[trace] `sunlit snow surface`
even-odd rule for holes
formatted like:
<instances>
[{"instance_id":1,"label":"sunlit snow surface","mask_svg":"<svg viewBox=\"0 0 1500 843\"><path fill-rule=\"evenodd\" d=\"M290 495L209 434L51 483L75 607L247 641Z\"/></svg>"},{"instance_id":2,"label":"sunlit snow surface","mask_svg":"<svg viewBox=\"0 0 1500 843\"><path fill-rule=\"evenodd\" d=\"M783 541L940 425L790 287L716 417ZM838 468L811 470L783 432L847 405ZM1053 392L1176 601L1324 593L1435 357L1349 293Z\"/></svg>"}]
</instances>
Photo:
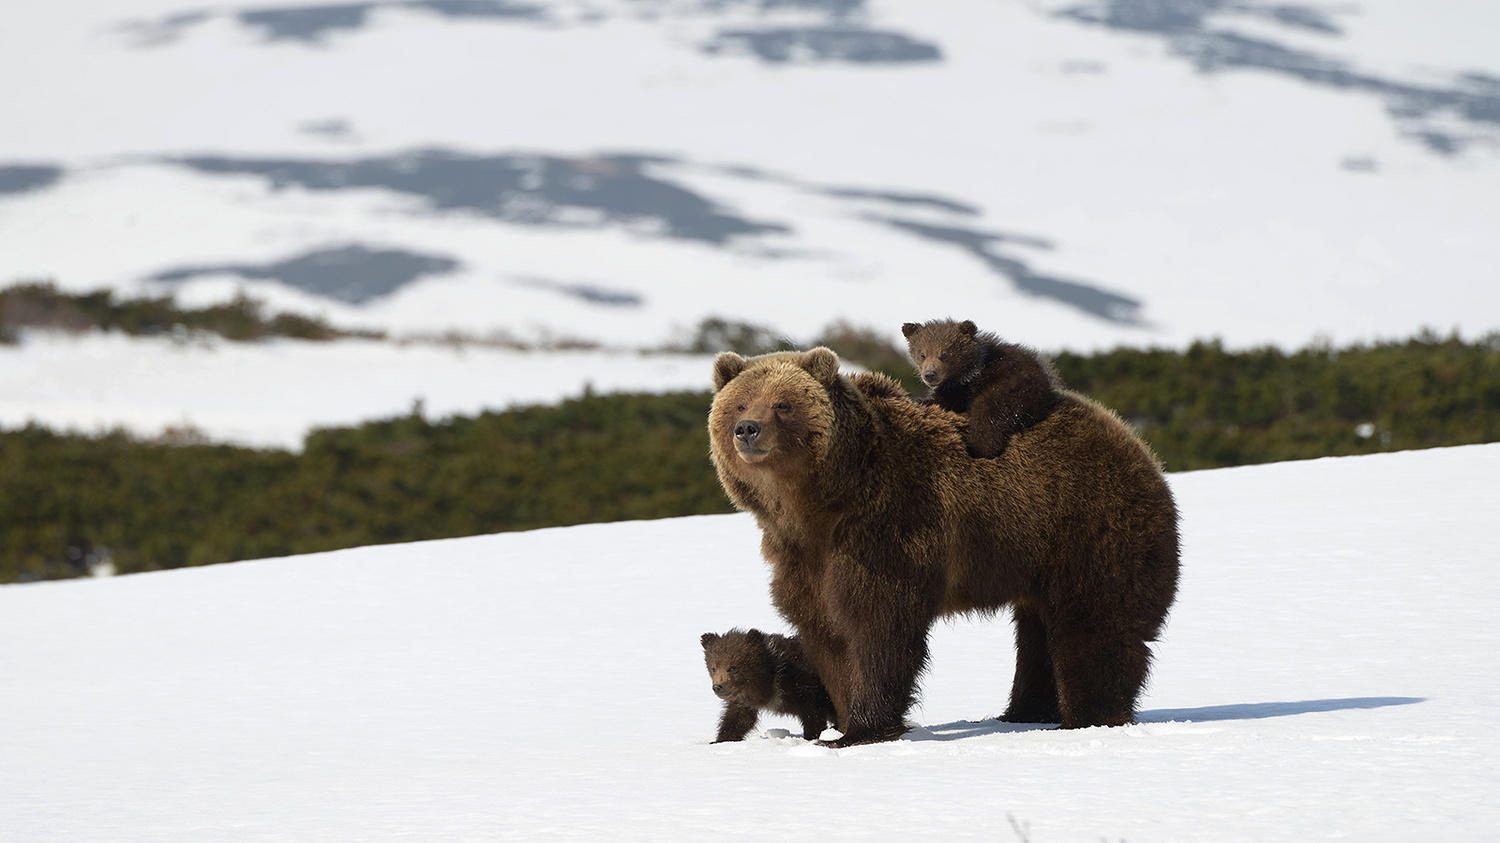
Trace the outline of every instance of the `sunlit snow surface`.
<instances>
[{"instance_id":1,"label":"sunlit snow surface","mask_svg":"<svg viewBox=\"0 0 1500 843\"><path fill-rule=\"evenodd\" d=\"M65 289L167 295L194 307L249 293L270 306L399 336L461 333L542 344L580 340L626 350L681 342L707 316L761 324L801 345L838 320L884 333L897 344L901 322L953 315L1046 351L1185 344L1219 336L1231 347L1407 337L1424 328L1476 337L1499 328L1500 53L1493 48L1500 7L1485 0L1365 0L1335 4L1120 0L898 2L885 0L261 0L208 6L184 0L19 3L0 30L6 132L0 132L0 283L49 278ZM84 431L119 425L146 436L189 424L220 440L295 447L308 427L404 412L420 397L430 412L471 412L603 386L616 366L579 354L524 368L499 364L505 356L287 343L250 351L89 337L72 347L28 333L19 350L0 348L0 426L39 423ZM675 374L641 388L681 389Z\"/></svg>"},{"instance_id":2,"label":"sunlit snow surface","mask_svg":"<svg viewBox=\"0 0 1500 843\"><path fill-rule=\"evenodd\" d=\"M257 0L215 6L177 0L22 3L0 31L7 131L0 134L0 281L54 277L64 288L179 293L188 300L221 299L239 290L350 326L585 336L611 344L656 344L711 314L761 323L802 340L838 318L891 333L906 320L954 314L1042 348L1184 343L1218 335L1233 345L1408 335L1423 327L1479 334L1497 327L1500 199L1500 8L1483 0L1370 0L1333 4L1112 0L898 2L887 0Z\"/></svg>"},{"instance_id":3,"label":"sunlit snow surface","mask_svg":"<svg viewBox=\"0 0 1500 843\"><path fill-rule=\"evenodd\" d=\"M121 428L149 437L171 430L196 433L217 442L298 450L310 430L416 413L430 420L534 404L551 404L591 391L596 393L706 391L710 385L712 356L592 351L521 351L481 346L425 343L403 345L368 340L229 342L210 336L136 338L96 332L77 339L37 332L20 347L0 346L0 427L21 427L32 422L59 430L95 433Z\"/></svg>"},{"instance_id":4,"label":"sunlit snow surface","mask_svg":"<svg viewBox=\"0 0 1500 843\"><path fill-rule=\"evenodd\" d=\"M834 752L783 735L794 721L768 716L745 743L710 745L718 713L702 664L699 634L736 625L783 629L770 605L755 525L746 514L600 525L371 548L110 579L0 586L0 829L19 841L649 839L1019 839L1012 821L1034 840L1490 840L1500 825L1495 608L1500 595L1491 513L1500 510L1500 444L1179 474L1170 477L1183 514L1184 576L1137 726L1064 732L986 720L1003 709L1013 659L1007 619L938 624L916 729L901 741Z\"/></svg>"},{"instance_id":5,"label":"sunlit snow surface","mask_svg":"<svg viewBox=\"0 0 1500 843\"><path fill-rule=\"evenodd\" d=\"M1236 345L1496 329L1500 256L1500 65L1496 5L1485 0L1318 4L1119 0L912 3L853 0L258 0L210 6L179 0L19 3L0 28L6 130L0 133L0 282L53 277L63 289L175 294L188 305L248 294L347 326L654 346L680 337L706 315L745 319L804 340L837 318L896 334L900 322L952 314L1045 349L1182 343L1216 335ZM696 637L737 625L778 629L753 521L741 515L604 525L355 550L122 578L0 587L0 835L21 841L957 838L1056 840L1491 839L1500 826L1494 564L1500 445L1173 475L1184 518L1184 580L1137 726L1064 732L994 723L1009 687L1012 648L1006 619L940 623L914 731L897 743L832 752L783 735L772 717L746 743L709 746L717 715ZM200 428L213 438L294 448L307 428L412 411L438 416L603 390L706 388L709 360L345 342L252 344L30 334L0 352L0 426Z\"/></svg>"}]
</instances>

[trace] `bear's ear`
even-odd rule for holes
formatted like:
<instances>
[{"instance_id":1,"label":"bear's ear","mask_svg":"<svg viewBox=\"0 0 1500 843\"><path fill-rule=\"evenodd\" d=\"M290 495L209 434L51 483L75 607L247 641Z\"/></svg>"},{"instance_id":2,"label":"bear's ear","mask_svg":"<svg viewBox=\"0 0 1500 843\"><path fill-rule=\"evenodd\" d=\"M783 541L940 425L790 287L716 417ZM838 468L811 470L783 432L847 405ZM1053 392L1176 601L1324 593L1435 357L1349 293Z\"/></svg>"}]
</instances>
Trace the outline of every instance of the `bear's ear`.
<instances>
[{"instance_id":1,"label":"bear's ear","mask_svg":"<svg viewBox=\"0 0 1500 843\"><path fill-rule=\"evenodd\" d=\"M746 634L746 639L750 642L758 645L763 643L764 639L764 635L760 630L752 628Z\"/></svg>"},{"instance_id":2,"label":"bear's ear","mask_svg":"<svg viewBox=\"0 0 1500 843\"><path fill-rule=\"evenodd\" d=\"M713 643L713 642L718 640L720 636L714 633L704 633L701 637L701 643L705 649Z\"/></svg>"},{"instance_id":3,"label":"bear's ear","mask_svg":"<svg viewBox=\"0 0 1500 843\"><path fill-rule=\"evenodd\" d=\"M914 322L907 322L902 325L901 329L904 336L908 339L921 329L921 325Z\"/></svg>"},{"instance_id":4,"label":"bear's ear","mask_svg":"<svg viewBox=\"0 0 1500 843\"><path fill-rule=\"evenodd\" d=\"M977 326L972 320L965 320L960 323L958 327L961 333L966 336L974 336L977 332Z\"/></svg>"},{"instance_id":5,"label":"bear's ear","mask_svg":"<svg viewBox=\"0 0 1500 843\"><path fill-rule=\"evenodd\" d=\"M801 360L801 367L812 375L820 383L826 386L831 384L836 380L838 373L839 360L835 352L823 346L820 346L804 353Z\"/></svg>"},{"instance_id":6,"label":"bear's ear","mask_svg":"<svg viewBox=\"0 0 1500 843\"><path fill-rule=\"evenodd\" d=\"M731 352L723 352L717 356L714 363L713 378L715 392L722 390L725 385L745 369L747 361L737 353Z\"/></svg>"}]
</instances>

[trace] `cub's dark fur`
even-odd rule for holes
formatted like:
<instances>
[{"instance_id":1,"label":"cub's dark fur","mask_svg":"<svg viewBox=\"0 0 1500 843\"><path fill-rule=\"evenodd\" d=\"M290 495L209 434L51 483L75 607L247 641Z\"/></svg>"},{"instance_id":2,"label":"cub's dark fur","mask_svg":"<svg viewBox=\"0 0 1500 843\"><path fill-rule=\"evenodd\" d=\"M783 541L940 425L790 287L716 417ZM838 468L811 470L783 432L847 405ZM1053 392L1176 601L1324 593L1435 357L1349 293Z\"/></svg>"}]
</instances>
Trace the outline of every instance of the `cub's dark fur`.
<instances>
[{"instance_id":1,"label":"cub's dark fur","mask_svg":"<svg viewBox=\"0 0 1500 843\"><path fill-rule=\"evenodd\" d=\"M790 715L801 721L804 739L815 740L835 718L833 704L797 639L776 634L767 634L755 629L744 631L736 629L723 634L705 633L701 639L714 692L726 702L715 742L741 741L754 726L761 710Z\"/></svg>"},{"instance_id":2,"label":"cub's dark fur","mask_svg":"<svg viewBox=\"0 0 1500 843\"><path fill-rule=\"evenodd\" d=\"M973 321L934 320L924 323L905 323L901 328L908 341L910 357L924 383L932 389L929 397L921 400L968 416L969 422L964 441L972 455L985 458L998 456L1012 435L1038 423L1054 410L1062 400L1062 382L1048 362L1030 348L1002 341L990 332L979 332Z\"/></svg>"}]
</instances>

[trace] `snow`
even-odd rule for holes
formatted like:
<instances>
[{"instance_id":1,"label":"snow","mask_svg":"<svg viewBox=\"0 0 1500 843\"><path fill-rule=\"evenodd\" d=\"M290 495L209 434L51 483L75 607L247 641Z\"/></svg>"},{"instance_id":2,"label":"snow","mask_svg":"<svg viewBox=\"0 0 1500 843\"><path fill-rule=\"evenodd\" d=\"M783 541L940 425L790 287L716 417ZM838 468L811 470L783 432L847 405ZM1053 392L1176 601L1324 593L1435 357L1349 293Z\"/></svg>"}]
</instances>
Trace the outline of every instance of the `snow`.
<instances>
[{"instance_id":1,"label":"snow","mask_svg":"<svg viewBox=\"0 0 1500 843\"><path fill-rule=\"evenodd\" d=\"M1500 444L1171 474L1183 517L1184 576L1137 726L1062 732L986 720L1004 707L1013 651L1005 618L939 623L914 731L898 742L832 751L784 735L792 720L768 716L744 743L710 745L719 708L707 686L697 635L738 625L778 630L753 520L743 514L595 525L370 548L133 576L0 587L0 826L11 840L316 840L1021 838L1040 840L1491 839L1500 823L1500 739L1493 725L1500 635L1492 619L1500 594L1492 516L1500 507Z\"/></svg>"},{"instance_id":2,"label":"snow","mask_svg":"<svg viewBox=\"0 0 1500 843\"><path fill-rule=\"evenodd\" d=\"M319 0L204 7L168 0L25 3L0 37L0 75L29 81L7 91L0 163L59 166L62 177L49 188L0 195L0 278L53 277L70 290L109 286L125 293L240 289L348 324L397 330L504 329L524 335L584 330L602 342L660 343L676 329L725 313L805 338L837 318L891 332L910 319L963 316L1045 349L1172 344L1218 335L1232 346L1407 336L1424 327L1478 334L1496 329L1500 140L1484 78L1500 78L1500 60L1489 44L1497 6L1469 0L1415 4L1369 0L1324 9L1342 34L1311 33L1235 6L1210 20L1361 74L1364 85L1315 84L1269 68L1202 72L1171 50L1168 37L1092 27L1059 13L1085 2L898 2L806 3L717 3L657 0L534 0L540 18L442 17L417 2L372 1L362 25L305 39L272 37L236 16L323 6ZM646 156L634 197L669 185L735 219L772 228L718 242L666 227L656 215L614 219L601 192L572 205L539 181L490 196L494 205L443 205L436 183L397 185L392 172L435 150L454 157L472 185L519 160L555 158L583 183ZM460 267L414 280L396 293L357 303L317 299L252 274L161 284L159 274L202 264L261 265L349 243L439 255ZM703 49L728 29L836 25L891 32L940 48L940 61L775 63ZM391 168L341 188L255 172L262 161L292 161L337 178L361 163ZM1133 302L1132 319L1112 318L1030 284L1038 276ZM1479 103L1466 117L1454 103L1402 110L1390 90L1424 87ZM636 305L602 306L524 280L632 292ZM981 251L893 225L898 220L999 239ZM205 155L231 162L227 173L189 165ZM1423 146L1423 132L1454 146L1446 155ZM202 17L174 28L172 15L191 11Z\"/></svg>"},{"instance_id":3,"label":"snow","mask_svg":"<svg viewBox=\"0 0 1500 843\"><path fill-rule=\"evenodd\" d=\"M1170 8L1199 22L1203 39L1256 39L1269 64L1203 70L1170 31L1106 29L1067 12L1116 6L1146 18L1156 6L1115 0L762 2L690 0L567 0L458 4L416 0L276 0L201 6L174 0L20 3L0 32L6 132L0 133L0 284L49 277L64 289L175 296L187 306L223 302L240 293L345 327L383 329L398 337L459 332L540 343L571 338L626 349L662 347L713 316L760 324L803 345L837 320L883 332L899 346L901 322L952 315L1049 352L1188 343L1218 336L1231 348L1407 337L1425 328L1474 338L1498 329L1500 244L1500 55L1490 48L1500 6L1481 0L1362 0L1330 6L1181 3ZM404 411L421 389L401 379L343 407L298 411L245 409L234 377L192 377L192 405L140 389L104 404L92 399L161 357L152 342L87 339L65 354L53 340L28 338L20 349L0 425L123 426L145 436L185 421L231 441L289 445L312 425ZM796 61L761 60L745 50L711 50L730 31L882 32L937 50L938 60L850 62L808 46ZM286 343L244 357L280 361L289 394L348 391L304 376L347 352ZM440 384L470 380L472 364L406 346L407 362L365 345L379 365L426 370ZM487 392L447 404L464 413L532 395L515 373ZM41 397L28 385L42 365L69 375L77 396ZM593 357L557 367L560 396L595 378ZM187 372L219 372L227 349L176 352ZM320 278L287 274L333 257L349 259ZM1297 75L1304 65L1328 69L1326 80ZM354 22L318 30L316 16Z\"/></svg>"},{"instance_id":4,"label":"snow","mask_svg":"<svg viewBox=\"0 0 1500 843\"><path fill-rule=\"evenodd\" d=\"M134 338L115 333L94 332L77 339L36 332L18 349L0 345L0 427L20 427L32 422L52 428L91 433L118 427L151 437L171 428L194 429L214 441L299 451L306 433L317 427L353 426L370 419L419 413L430 420L534 404L552 404L583 393L707 391L713 355L646 354L599 351L521 351L470 344L414 343L401 345L375 340L227 342L211 336Z\"/></svg>"},{"instance_id":5,"label":"snow","mask_svg":"<svg viewBox=\"0 0 1500 843\"><path fill-rule=\"evenodd\" d=\"M32 332L0 351L0 427L197 429L216 440L295 449L308 429L412 412L434 418L605 391L705 389L709 357L634 353L678 339L709 315L759 323L801 341L838 319L898 335L900 322L951 314L1046 350L1182 344L1217 335L1232 347L1407 336L1424 327L1476 336L1499 328L1500 160L1494 2L1373 0L1270 10L1326 16L1339 34L1296 29L1255 4L1218 4L1213 31L1270 41L1336 65L1360 85L1317 84L1271 69L1201 72L1162 33L1111 31L1057 14L1092 2L842 3L710 3L691 0L531 0L543 19L444 16L434 3L371 0L362 25L304 40L271 38L242 15L332 6L324 0L204 6L173 0L19 3L0 30L6 132L0 132L0 282L53 277L63 289L163 294L197 306L247 292L270 305L395 334L593 340L609 351L533 352L415 342L248 342ZM1495 540L1500 444L1171 475L1184 517L1184 580L1136 726L1065 733L986 720L1004 707L1013 662L1007 619L940 622L914 730L901 742L834 751L786 735L792 721L768 717L746 743L709 745L719 713L701 664L697 635L743 625L779 631L753 521L744 514L597 525L358 549L125 577L0 587L0 838L26 841L961 838L1056 840L1492 839L1500 825ZM840 26L893 32L941 50L940 62L770 61L703 49L727 28ZM353 248L394 251L449 270L342 296L282 283L256 270ZM433 183L403 190L401 179L437 158L475 183L525 170L517 188L464 207ZM599 182L618 177L629 190L702 200L695 214L621 214ZM1483 105L1406 109L1389 92L1424 87ZM265 174L270 160L352 182L336 189ZM716 215L748 232L725 238L697 227Z\"/></svg>"}]
</instances>

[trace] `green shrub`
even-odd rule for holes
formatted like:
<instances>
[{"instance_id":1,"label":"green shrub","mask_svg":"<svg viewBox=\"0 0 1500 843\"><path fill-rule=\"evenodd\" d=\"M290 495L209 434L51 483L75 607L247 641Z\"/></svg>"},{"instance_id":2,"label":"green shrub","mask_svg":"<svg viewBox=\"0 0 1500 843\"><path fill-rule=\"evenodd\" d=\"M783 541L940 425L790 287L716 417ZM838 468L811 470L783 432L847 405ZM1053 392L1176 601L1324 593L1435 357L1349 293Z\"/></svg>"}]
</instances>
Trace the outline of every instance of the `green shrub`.
<instances>
[{"instance_id":1,"label":"green shrub","mask_svg":"<svg viewBox=\"0 0 1500 843\"><path fill-rule=\"evenodd\" d=\"M35 426L0 433L0 582L79 576L106 558L121 573L367 545L582 523L730 511L708 458L706 418L712 397L706 392L657 395L588 395L559 404L429 422L414 414L309 434L301 454L209 444L191 429L150 441L117 432L95 437L55 433ZM1473 343L1425 334L1408 341L1330 349L1228 351L1218 342L1197 343L1183 351L1122 349L1095 355L1060 354L1055 363L1069 385L1095 397L1136 426L1173 471L1323 456L1500 441L1500 333ZM872 332L834 325L819 338L853 362L910 379L903 354ZM749 345L735 349L749 354L781 342L749 329L718 325Z\"/></svg>"},{"instance_id":2,"label":"green shrub","mask_svg":"<svg viewBox=\"0 0 1500 843\"><path fill-rule=\"evenodd\" d=\"M32 426L0 436L0 582L83 575L104 548L117 572L135 572L387 542L437 538L558 525L729 511L709 461L705 420L711 398L698 394L587 396L552 407L535 407L431 423L412 415L310 434L303 454L202 444L174 445L136 439L119 432L97 437L60 434Z\"/></svg>"},{"instance_id":3,"label":"green shrub","mask_svg":"<svg viewBox=\"0 0 1500 843\"><path fill-rule=\"evenodd\" d=\"M238 342L276 336L312 340L326 340L348 336L380 337L379 332L339 330L317 319L291 314L264 315L262 304L241 294L225 304L195 309L178 307L170 296L119 299L109 290L78 294L61 293L51 282L26 282L0 290L0 341L14 341L18 328L31 327L78 332L92 329L117 330L134 335L160 335L182 330L211 332Z\"/></svg>"},{"instance_id":4,"label":"green shrub","mask_svg":"<svg viewBox=\"0 0 1500 843\"><path fill-rule=\"evenodd\" d=\"M1197 342L1184 352L1121 349L1096 355L1061 354L1054 361L1067 384L1118 410L1154 446L1169 470L1184 470L1295 459L1500 441L1500 335L1489 335L1474 344L1426 333L1407 341L1354 346L1337 351L1321 345L1288 354L1271 348L1229 353L1217 342Z\"/></svg>"}]
</instances>

